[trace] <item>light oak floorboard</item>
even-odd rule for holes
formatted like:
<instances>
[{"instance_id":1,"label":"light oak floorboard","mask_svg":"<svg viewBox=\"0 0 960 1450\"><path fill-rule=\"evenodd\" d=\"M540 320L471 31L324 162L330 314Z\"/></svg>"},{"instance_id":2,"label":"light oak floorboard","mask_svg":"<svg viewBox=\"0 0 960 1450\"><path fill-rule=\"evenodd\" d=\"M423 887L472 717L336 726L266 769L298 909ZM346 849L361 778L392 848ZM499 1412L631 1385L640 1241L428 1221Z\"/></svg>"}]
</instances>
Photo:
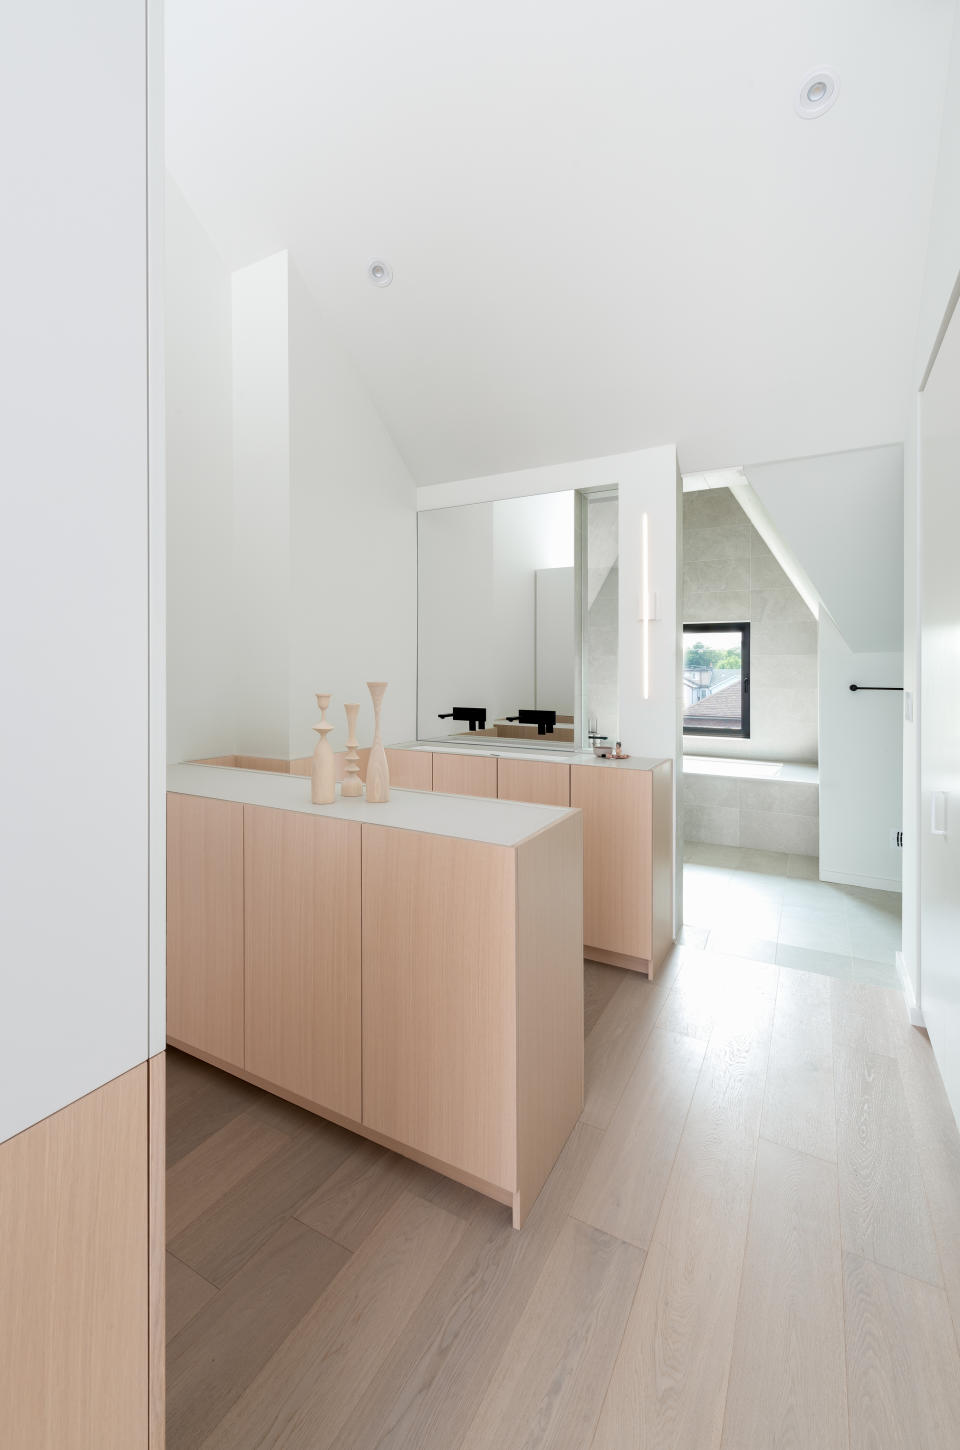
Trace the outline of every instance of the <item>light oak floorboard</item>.
<instances>
[{"instance_id":1,"label":"light oak floorboard","mask_svg":"<svg viewBox=\"0 0 960 1450\"><path fill-rule=\"evenodd\" d=\"M832 1029L835 1043L895 1057L911 1031L902 994L884 988L832 978L830 982Z\"/></svg>"},{"instance_id":2,"label":"light oak floorboard","mask_svg":"<svg viewBox=\"0 0 960 1450\"><path fill-rule=\"evenodd\" d=\"M585 1045L585 1099L582 1119L602 1129L608 1125L650 1033L680 971L682 949L675 949L653 981L633 972L627 973L587 1038Z\"/></svg>"},{"instance_id":3,"label":"light oak floorboard","mask_svg":"<svg viewBox=\"0 0 960 1450\"><path fill-rule=\"evenodd\" d=\"M207 1450L322 1450L331 1444L348 1415L376 1379L379 1363L405 1327L425 1292L440 1273L464 1231L464 1221L407 1194L397 1202L310 1311L296 1333L288 1338L204 1445Z\"/></svg>"},{"instance_id":4,"label":"light oak floorboard","mask_svg":"<svg viewBox=\"0 0 960 1450\"><path fill-rule=\"evenodd\" d=\"M940 1142L960 1146L960 1135L928 1035L924 1030L912 1027L900 1043L897 1058L908 1106L915 1142L920 1148Z\"/></svg>"},{"instance_id":5,"label":"light oak floorboard","mask_svg":"<svg viewBox=\"0 0 960 1450\"><path fill-rule=\"evenodd\" d=\"M836 1130L829 978L784 969L780 976L760 1135L778 1144L831 1161L836 1161ZM799 977L805 990L798 991L795 980Z\"/></svg>"},{"instance_id":6,"label":"light oak floorboard","mask_svg":"<svg viewBox=\"0 0 960 1450\"><path fill-rule=\"evenodd\" d=\"M167 1170L167 1239L174 1239L267 1158L290 1141L286 1135L258 1121L247 1114L240 1114Z\"/></svg>"},{"instance_id":7,"label":"light oak floorboard","mask_svg":"<svg viewBox=\"0 0 960 1450\"><path fill-rule=\"evenodd\" d=\"M761 1141L746 1249L721 1450L752 1450L771 1445L781 1450L840 1450L847 1445L847 1413L843 1350L843 1296L836 1167L787 1147Z\"/></svg>"},{"instance_id":8,"label":"light oak floorboard","mask_svg":"<svg viewBox=\"0 0 960 1450\"><path fill-rule=\"evenodd\" d=\"M755 1023L759 1024L772 1014L777 987L779 970L777 966L681 947L682 965L676 982L658 1018L657 1025L665 1030L708 1040L717 1026L725 1023L736 1024L740 1030L747 1030Z\"/></svg>"},{"instance_id":9,"label":"light oak floorboard","mask_svg":"<svg viewBox=\"0 0 960 1450\"><path fill-rule=\"evenodd\" d=\"M236 1276L175 1337L168 1347L167 1450L194 1450L221 1421L242 1392L351 1258L345 1249L295 1221L285 1222Z\"/></svg>"},{"instance_id":10,"label":"light oak floorboard","mask_svg":"<svg viewBox=\"0 0 960 1450\"><path fill-rule=\"evenodd\" d=\"M574 1217L644 1249L649 1245L704 1056L705 1042L656 1029L651 1033L606 1132L602 1144L573 1207Z\"/></svg>"},{"instance_id":11,"label":"light oak floorboard","mask_svg":"<svg viewBox=\"0 0 960 1450\"><path fill-rule=\"evenodd\" d=\"M460 1445L503 1354L504 1344L523 1312L546 1261L568 1217L570 1207L596 1152L602 1134L582 1122L576 1126L521 1232L512 1231L506 1211L478 1198L475 1213L440 1278L435 1282L378 1373L376 1384L339 1434L332 1450L356 1450L360 1446L376 1446L378 1450L449 1450Z\"/></svg>"},{"instance_id":12,"label":"light oak floorboard","mask_svg":"<svg viewBox=\"0 0 960 1450\"><path fill-rule=\"evenodd\" d=\"M527 1305L505 1347L503 1356L462 1446L462 1450L581 1450L593 1433L609 1374L635 1293L643 1262L643 1251L573 1219L566 1220Z\"/></svg>"},{"instance_id":13,"label":"light oak floorboard","mask_svg":"<svg viewBox=\"0 0 960 1450\"><path fill-rule=\"evenodd\" d=\"M960 1438L960 1364L943 1291L847 1252L844 1257L847 1368L851 1450L954 1450Z\"/></svg>"},{"instance_id":14,"label":"light oak floorboard","mask_svg":"<svg viewBox=\"0 0 960 1450\"><path fill-rule=\"evenodd\" d=\"M220 1288L273 1236L285 1219L293 1215L356 1148L356 1136L317 1117L312 1132L305 1132L285 1144L245 1177L243 1193L230 1194L213 1205L167 1245L177 1257Z\"/></svg>"},{"instance_id":15,"label":"light oak floorboard","mask_svg":"<svg viewBox=\"0 0 960 1450\"><path fill-rule=\"evenodd\" d=\"M261 1094L256 1088L174 1048L167 1048L167 1163L168 1169L234 1118L255 1105Z\"/></svg>"},{"instance_id":16,"label":"light oak floorboard","mask_svg":"<svg viewBox=\"0 0 960 1450\"><path fill-rule=\"evenodd\" d=\"M627 974L625 969L591 961L584 961L584 1035L588 1036L598 1021L611 999L623 982Z\"/></svg>"},{"instance_id":17,"label":"light oak floorboard","mask_svg":"<svg viewBox=\"0 0 960 1450\"><path fill-rule=\"evenodd\" d=\"M461 1216L474 1210L476 1194L425 1167L366 1140L359 1140L356 1149L297 1212L296 1218L351 1250L357 1250L402 1193L411 1193Z\"/></svg>"},{"instance_id":18,"label":"light oak floorboard","mask_svg":"<svg viewBox=\"0 0 960 1450\"><path fill-rule=\"evenodd\" d=\"M656 1054L671 1038L657 1020L690 953L675 952L654 982L625 973L588 1036L588 1090L603 1127L580 1121L519 1234L511 1228L509 1209L175 1052L167 1063L175 1157L181 1159L242 1115L289 1138L177 1236L225 1286L218 1292L178 1259L170 1259L171 1303L181 1349L193 1334L220 1363L197 1375L201 1401L208 1371L224 1417L204 1435L205 1449L455 1450L567 1444L605 1450L721 1450L745 1441L751 1450L847 1450L836 1408L835 1256L837 1208L823 1191L832 1174L845 1175L848 1218L870 1245L927 1242L922 1257L942 1265L943 1290L848 1253L845 1320L853 1450L941 1449L956 1444L954 1315L960 1305L960 1145L925 1038L908 1025L897 995L878 989L843 994L825 977L783 969L775 997L763 975L739 972L715 954L709 1019L696 1017L697 1002L677 1003L678 1020L702 1024L692 1047L704 1057L667 1177L665 1126L646 1122L644 1083L667 1097L662 1119L677 1111L666 1072L654 1088ZM781 1044L790 1038L822 1045L832 1037L840 1130L836 1163L768 1139L799 1113L810 1082L802 1054L792 1065ZM258 1268L283 1241L280 1233L312 1235L341 1266L335 1279L290 1290L283 1274L258 1276ZM638 1265L643 1249L573 1217L601 1179L634 1204L620 1234L652 1236L629 1313L630 1266L618 1287L611 1264ZM915 1232L915 1192L929 1203L928 1235ZM811 1368L829 1345L834 1377ZM831 1392L811 1410L813 1376ZM816 1414L836 1423L835 1444L828 1441ZM432 1254L449 1232L449 1249L438 1268ZM791 1105L770 1119L775 1090ZM255 1348L263 1318L268 1343ZM621 1135L621 1160L608 1146Z\"/></svg>"},{"instance_id":19,"label":"light oak floorboard","mask_svg":"<svg viewBox=\"0 0 960 1450\"><path fill-rule=\"evenodd\" d=\"M619 1450L636 1446L648 1450L716 1450L720 1440L751 1197L774 1000L766 996L766 1012L748 1009L753 1026L740 1034L729 1019L711 1037L645 1265L592 1444L593 1450Z\"/></svg>"},{"instance_id":20,"label":"light oak floorboard","mask_svg":"<svg viewBox=\"0 0 960 1450\"><path fill-rule=\"evenodd\" d=\"M858 1048L839 1047L836 1052L840 1210L844 1249L933 1284L941 1284L941 1271L897 1062L893 1058Z\"/></svg>"},{"instance_id":21,"label":"light oak floorboard","mask_svg":"<svg viewBox=\"0 0 960 1450\"><path fill-rule=\"evenodd\" d=\"M216 1288L168 1252L166 1256L166 1339L168 1344L217 1292Z\"/></svg>"}]
</instances>

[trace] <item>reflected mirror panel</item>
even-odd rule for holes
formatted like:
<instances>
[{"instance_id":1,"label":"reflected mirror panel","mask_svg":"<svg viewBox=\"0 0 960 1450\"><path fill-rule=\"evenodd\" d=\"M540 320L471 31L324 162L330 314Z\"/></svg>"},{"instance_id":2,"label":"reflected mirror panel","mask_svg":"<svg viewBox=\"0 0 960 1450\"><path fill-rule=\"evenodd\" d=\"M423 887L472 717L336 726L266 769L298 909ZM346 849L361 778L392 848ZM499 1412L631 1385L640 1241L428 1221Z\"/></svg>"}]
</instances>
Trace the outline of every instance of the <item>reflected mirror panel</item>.
<instances>
[{"instance_id":1,"label":"reflected mirror panel","mask_svg":"<svg viewBox=\"0 0 960 1450\"><path fill-rule=\"evenodd\" d=\"M582 551L583 565L583 687L585 718L584 744L614 744L619 737L618 634L619 616L619 507L616 487L583 493Z\"/></svg>"},{"instance_id":2,"label":"reflected mirror panel","mask_svg":"<svg viewBox=\"0 0 960 1450\"><path fill-rule=\"evenodd\" d=\"M423 740L451 739L467 744L491 740L574 749L579 680L579 608L577 587L576 494L565 492L424 511L418 515L418 736Z\"/></svg>"}]
</instances>

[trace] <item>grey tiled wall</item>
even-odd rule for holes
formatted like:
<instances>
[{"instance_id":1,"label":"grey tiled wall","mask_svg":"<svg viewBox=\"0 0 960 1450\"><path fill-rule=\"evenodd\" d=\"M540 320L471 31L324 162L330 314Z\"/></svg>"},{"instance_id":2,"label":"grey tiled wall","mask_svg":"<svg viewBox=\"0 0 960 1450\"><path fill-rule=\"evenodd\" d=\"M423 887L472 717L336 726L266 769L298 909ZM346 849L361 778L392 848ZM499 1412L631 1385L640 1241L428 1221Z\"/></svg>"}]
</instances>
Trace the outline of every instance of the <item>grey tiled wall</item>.
<instances>
[{"instance_id":1,"label":"grey tiled wall","mask_svg":"<svg viewBox=\"0 0 960 1450\"><path fill-rule=\"evenodd\" d=\"M813 856L818 854L818 787L816 783L745 779L733 777L685 774L682 779L682 822L685 841L745 847Z\"/></svg>"},{"instance_id":2,"label":"grey tiled wall","mask_svg":"<svg viewBox=\"0 0 960 1450\"><path fill-rule=\"evenodd\" d=\"M809 763L817 762L817 625L810 611L728 489L722 487L683 494L683 614L685 622L751 621L751 739L685 738L685 752L694 754Z\"/></svg>"}]
</instances>

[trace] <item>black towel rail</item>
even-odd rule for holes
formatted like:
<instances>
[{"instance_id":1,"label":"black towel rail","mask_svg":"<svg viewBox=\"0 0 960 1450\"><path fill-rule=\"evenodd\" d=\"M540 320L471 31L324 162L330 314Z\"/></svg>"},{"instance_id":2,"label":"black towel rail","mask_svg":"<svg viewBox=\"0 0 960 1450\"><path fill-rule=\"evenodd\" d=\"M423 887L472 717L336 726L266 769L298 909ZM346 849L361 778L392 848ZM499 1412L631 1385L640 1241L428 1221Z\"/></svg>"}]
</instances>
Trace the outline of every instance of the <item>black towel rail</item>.
<instances>
[{"instance_id":1,"label":"black towel rail","mask_svg":"<svg viewBox=\"0 0 960 1450\"><path fill-rule=\"evenodd\" d=\"M878 691L902 692L905 687L868 686L852 683L849 687L850 691L856 692L861 690Z\"/></svg>"}]
</instances>

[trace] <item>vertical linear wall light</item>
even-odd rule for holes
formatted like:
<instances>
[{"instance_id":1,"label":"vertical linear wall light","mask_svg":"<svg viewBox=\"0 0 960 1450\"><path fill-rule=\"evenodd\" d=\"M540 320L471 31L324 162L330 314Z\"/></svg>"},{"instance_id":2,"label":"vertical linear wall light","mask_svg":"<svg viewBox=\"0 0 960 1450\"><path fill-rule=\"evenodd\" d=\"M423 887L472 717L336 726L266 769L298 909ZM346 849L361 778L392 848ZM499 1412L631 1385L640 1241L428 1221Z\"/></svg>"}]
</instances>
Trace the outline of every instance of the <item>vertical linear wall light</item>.
<instances>
[{"instance_id":1,"label":"vertical linear wall light","mask_svg":"<svg viewBox=\"0 0 960 1450\"><path fill-rule=\"evenodd\" d=\"M649 700L649 689L650 671L649 667L650 635L649 552L649 528L648 515L645 511L642 516L641 546L642 556L642 580L641 584L642 596L641 602L643 631L643 658L642 662L643 676L643 700Z\"/></svg>"}]
</instances>

